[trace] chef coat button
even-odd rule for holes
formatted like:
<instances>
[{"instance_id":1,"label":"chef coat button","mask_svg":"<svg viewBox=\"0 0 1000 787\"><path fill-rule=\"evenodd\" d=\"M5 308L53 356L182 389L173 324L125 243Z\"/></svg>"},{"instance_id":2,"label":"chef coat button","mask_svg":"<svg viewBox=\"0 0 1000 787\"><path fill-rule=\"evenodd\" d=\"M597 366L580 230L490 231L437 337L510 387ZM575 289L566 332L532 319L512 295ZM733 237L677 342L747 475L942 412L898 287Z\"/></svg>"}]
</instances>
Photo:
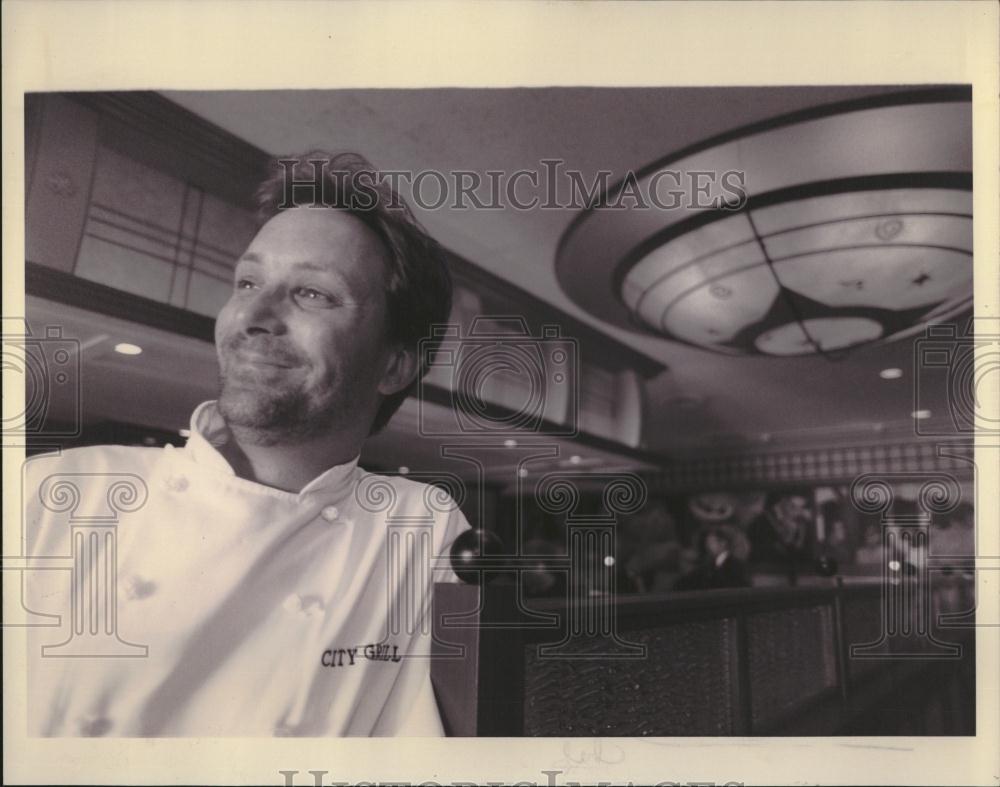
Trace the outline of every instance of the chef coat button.
<instances>
[{"instance_id":1,"label":"chef coat button","mask_svg":"<svg viewBox=\"0 0 1000 787\"><path fill-rule=\"evenodd\" d=\"M332 505L330 505L323 508L320 515L328 522L334 522L339 516L339 511L337 507Z\"/></svg>"},{"instance_id":2,"label":"chef coat button","mask_svg":"<svg viewBox=\"0 0 1000 787\"><path fill-rule=\"evenodd\" d=\"M168 477L166 484L169 490L176 492L184 492L188 487L188 480L183 475L176 475Z\"/></svg>"},{"instance_id":3,"label":"chef coat button","mask_svg":"<svg viewBox=\"0 0 1000 787\"><path fill-rule=\"evenodd\" d=\"M284 601L282 606L287 612L297 613L302 611L302 598L297 594L292 593L287 596Z\"/></svg>"},{"instance_id":4,"label":"chef coat button","mask_svg":"<svg viewBox=\"0 0 1000 787\"><path fill-rule=\"evenodd\" d=\"M150 596L155 592L156 586L154 582L146 580L137 575L132 575L123 580L122 585L123 589L128 600L141 600Z\"/></svg>"},{"instance_id":5,"label":"chef coat button","mask_svg":"<svg viewBox=\"0 0 1000 787\"><path fill-rule=\"evenodd\" d=\"M79 731L82 736L89 737L99 737L104 735L110 730L112 725L111 720L105 717L89 716L80 717L77 721Z\"/></svg>"}]
</instances>

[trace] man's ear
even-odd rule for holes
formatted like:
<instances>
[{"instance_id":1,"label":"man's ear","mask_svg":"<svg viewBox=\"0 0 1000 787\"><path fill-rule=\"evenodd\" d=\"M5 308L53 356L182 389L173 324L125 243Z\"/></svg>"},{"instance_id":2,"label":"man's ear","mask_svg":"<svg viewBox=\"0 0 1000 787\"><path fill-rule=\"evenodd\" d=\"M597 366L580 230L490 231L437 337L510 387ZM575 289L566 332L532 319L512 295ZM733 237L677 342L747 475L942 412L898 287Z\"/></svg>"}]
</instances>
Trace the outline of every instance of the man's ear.
<instances>
[{"instance_id":1,"label":"man's ear","mask_svg":"<svg viewBox=\"0 0 1000 787\"><path fill-rule=\"evenodd\" d=\"M415 349L400 346L393 349L387 361L378 389L379 393L385 396L389 396L406 388L412 383L417 374L419 366Z\"/></svg>"}]
</instances>

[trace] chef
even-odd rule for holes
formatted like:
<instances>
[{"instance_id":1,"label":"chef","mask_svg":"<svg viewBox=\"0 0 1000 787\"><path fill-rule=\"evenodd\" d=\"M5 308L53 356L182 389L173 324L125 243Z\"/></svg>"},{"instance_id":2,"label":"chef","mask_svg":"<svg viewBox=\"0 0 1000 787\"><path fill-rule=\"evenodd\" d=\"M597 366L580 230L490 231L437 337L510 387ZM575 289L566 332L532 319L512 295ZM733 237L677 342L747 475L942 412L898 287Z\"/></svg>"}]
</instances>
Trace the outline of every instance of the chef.
<instances>
[{"instance_id":1,"label":"chef","mask_svg":"<svg viewBox=\"0 0 1000 787\"><path fill-rule=\"evenodd\" d=\"M442 255L393 193L372 203L372 182L364 181L364 200L355 200L356 173L372 171L359 157L305 155L284 160L259 192L264 223L235 267L232 294L215 322L221 382L219 398L199 405L184 448L86 447L31 459L24 472L25 525L30 555L52 560L52 569L27 571L25 605L53 625L29 629L29 732L45 736L291 736L443 734L430 682L429 601L434 582L455 580L442 557L467 523L448 494L403 478L372 475L357 467L364 440L384 426L424 373L416 344L449 316L451 286Z\"/></svg>"}]
</instances>

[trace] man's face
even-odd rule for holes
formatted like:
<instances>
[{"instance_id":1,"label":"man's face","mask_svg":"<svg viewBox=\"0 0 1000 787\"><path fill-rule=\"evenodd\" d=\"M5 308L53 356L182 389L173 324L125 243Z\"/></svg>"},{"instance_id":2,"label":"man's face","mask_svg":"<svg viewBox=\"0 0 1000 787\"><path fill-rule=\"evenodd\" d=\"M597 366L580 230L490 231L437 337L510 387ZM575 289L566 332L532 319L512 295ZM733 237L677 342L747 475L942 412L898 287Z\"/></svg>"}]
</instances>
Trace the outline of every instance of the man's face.
<instances>
[{"instance_id":1,"label":"man's face","mask_svg":"<svg viewBox=\"0 0 1000 787\"><path fill-rule=\"evenodd\" d=\"M215 335L221 375L220 411L230 425L247 428L262 442L275 442L331 432L361 423L370 424L382 394L393 392L388 368L393 354L385 339L386 316L384 250L376 235L353 216L330 208L299 207L278 214L262 227L235 268L234 292L218 316Z\"/></svg>"},{"instance_id":2,"label":"man's face","mask_svg":"<svg viewBox=\"0 0 1000 787\"><path fill-rule=\"evenodd\" d=\"M793 540L811 521L812 514L809 502L805 497L794 495L781 498L775 506L775 512L779 533L785 541Z\"/></svg>"}]
</instances>

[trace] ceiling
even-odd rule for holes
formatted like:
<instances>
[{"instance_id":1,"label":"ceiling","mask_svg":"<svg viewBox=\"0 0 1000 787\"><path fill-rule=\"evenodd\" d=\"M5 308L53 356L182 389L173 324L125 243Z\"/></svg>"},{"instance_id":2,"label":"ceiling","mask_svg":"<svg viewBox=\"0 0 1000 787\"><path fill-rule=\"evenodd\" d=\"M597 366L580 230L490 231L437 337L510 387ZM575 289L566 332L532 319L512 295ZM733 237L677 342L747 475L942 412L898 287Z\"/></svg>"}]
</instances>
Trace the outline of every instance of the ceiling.
<instances>
[{"instance_id":1,"label":"ceiling","mask_svg":"<svg viewBox=\"0 0 1000 787\"><path fill-rule=\"evenodd\" d=\"M775 88L597 88L170 92L164 96L273 155L316 149L359 151L382 170L542 171L544 159L559 159L590 182L599 171L609 170L613 181L669 154L735 128L797 110L860 97L898 92L900 87L869 86ZM475 264L518 285L669 368L649 383L644 437L647 448L671 455L808 441L822 443L838 436L871 436L888 430L911 431L914 405L913 337L886 345L860 347L839 361L817 356L789 358L724 356L654 336L632 332L601 321L572 303L557 283L554 264L559 240L577 213L573 209L483 210L445 208L414 211L436 239ZM924 391L920 402L940 418L948 406L943 392ZM878 373L889 366L903 371L896 380L882 380Z\"/></svg>"}]
</instances>

